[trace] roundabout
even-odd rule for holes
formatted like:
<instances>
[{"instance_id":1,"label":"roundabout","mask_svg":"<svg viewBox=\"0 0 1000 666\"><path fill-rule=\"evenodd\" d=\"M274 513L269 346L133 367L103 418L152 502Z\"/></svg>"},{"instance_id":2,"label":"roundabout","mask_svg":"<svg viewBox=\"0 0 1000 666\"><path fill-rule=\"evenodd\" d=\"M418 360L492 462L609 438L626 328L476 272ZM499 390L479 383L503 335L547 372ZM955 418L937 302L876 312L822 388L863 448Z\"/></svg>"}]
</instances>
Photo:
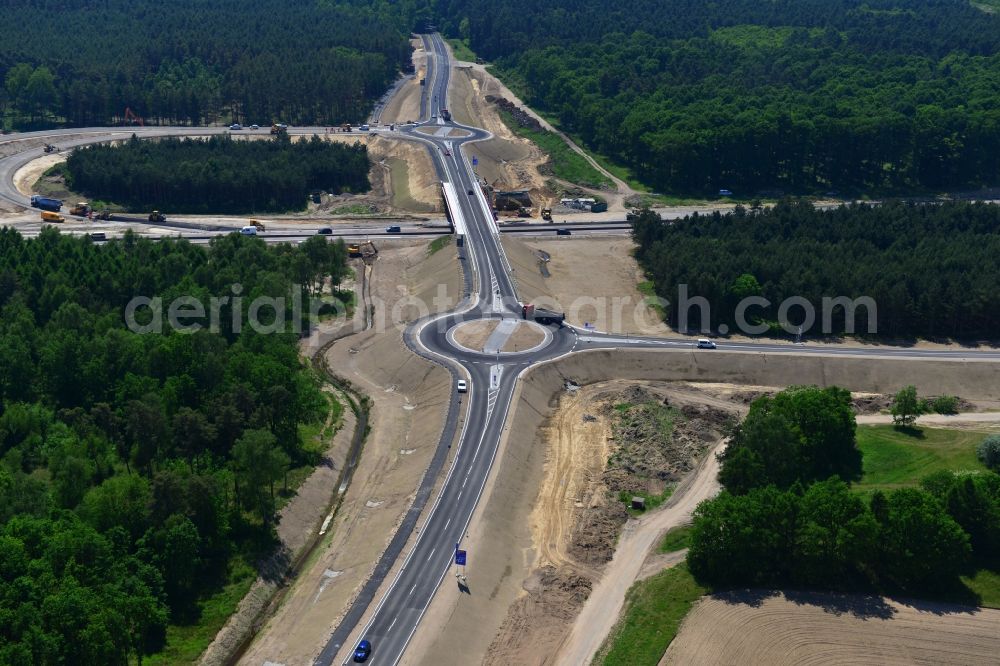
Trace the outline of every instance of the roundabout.
<instances>
[{"instance_id":1,"label":"roundabout","mask_svg":"<svg viewBox=\"0 0 1000 666\"><path fill-rule=\"evenodd\" d=\"M458 350L474 354L478 353L485 356L505 358L522 354L530 354L541 350L551 344L553 336L550 330L532 321L504 318L489 318L462 322L447 330L446 338L449 343Z\"/></svg>"}]
</instances>

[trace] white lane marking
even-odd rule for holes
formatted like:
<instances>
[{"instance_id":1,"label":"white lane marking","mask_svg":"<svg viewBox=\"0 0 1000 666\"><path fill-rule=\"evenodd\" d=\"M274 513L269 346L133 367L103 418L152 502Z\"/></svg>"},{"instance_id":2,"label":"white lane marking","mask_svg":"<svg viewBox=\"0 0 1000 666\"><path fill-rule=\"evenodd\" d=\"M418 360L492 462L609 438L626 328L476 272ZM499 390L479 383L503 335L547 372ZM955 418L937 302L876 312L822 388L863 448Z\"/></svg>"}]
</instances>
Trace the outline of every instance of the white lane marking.
<instances>
[{"instance_id":1,"label":"white lane marking","mask_svg":"<svg viewBox=\"0 0 1000 666\"><path fill-rule=\"evenodd\" d=\"M430 553L426 559L426 561L429 561L433 555L436 550L436 547L432 549Z\"/></svg>"},{"instance_id":2,"label":"white lane marking","mask_svg":"<svg viewBox=\"0 0 1000 666\"><path fill-rule=\"evenodd\" d=\"M389 631L391 631L392 628L395 624L398 618L399 617L394 617L393 621L392 622L389 627Z\"/></svg>"},{"instance_id":3,"label":"white lane marking","mask_svg":"<svg viewBox=\"0 0 1000 666\"><path fill-rule=\"evenodd\" d=\"M444 528L446 530L450 524L451 520L450 516L448 520L447 520L445 525Z\"/></svg>"},{"instance_id":4,"label":"white lane marking","mask_svg":"<svg viewBox=\"0 0 1000 666\"><path fill-rule=\"evenodd\" d=\"M415 582L408 593L408 596L412 595L413 591L414 592L416 585L416 583Z\"/></svg>"}]
</instances>

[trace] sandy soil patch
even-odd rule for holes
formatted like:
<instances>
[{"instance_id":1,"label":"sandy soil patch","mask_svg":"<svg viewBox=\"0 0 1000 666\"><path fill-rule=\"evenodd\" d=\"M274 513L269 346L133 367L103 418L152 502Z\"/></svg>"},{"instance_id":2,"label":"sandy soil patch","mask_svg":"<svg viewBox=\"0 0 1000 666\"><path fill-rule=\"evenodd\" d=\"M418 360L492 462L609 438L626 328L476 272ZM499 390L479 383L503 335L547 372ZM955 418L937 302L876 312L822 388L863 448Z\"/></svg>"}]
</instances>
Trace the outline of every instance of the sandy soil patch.
<instances>
[{"instance_id":1,"label":"sandy soil patch","mask_svg":"<svg viewBox=\"0 0 1000 666\"><path fill-rule=\"evenodd\" d=\"M412 59L415 69L415 76L404 84L385 108L380 115L380 123L385 124L400 123L420 120L420 98L424 87L418 82L426 76L426 66L427 54L424 49L422 39L417 38L409 40L413 49Z\"/></svg>"},{"instance_id":2,"label":"sandy soil patch","mask_svg":"<svg viewBox=\"0 0 1000 666\"><path fill-rule=\"evenodd\" d=\"M412 500L419 482L436 446L451 395L449 372L412 354L403 343L400 331L390 325L384 331L377 328L343 339L334 345L327 356L331 367L372 399L371 428L358 469L338 515L312 561L298 578L279 607L240 662L257 665L266 661L288 664L310 664L368 576ZM407 304L407 300L429 295L429 284L443 283L455 295L461 287L457 258L453 250L427 255L425 242L380 250L372 285L372 296L388 304L382 311L387 322L403 323L420 314L420 310Z\"/></svg>"},{"instance_id":3,"label":"sandy soil patch","mask_svg":"<svg viewBox=\"0 0 1000 666\"><path fill-rule=\"evenodd\" d=\"M661 335L671 332L655 311L646 304L646 299L636 287L645 278L632 254L634 242L627 238L586 238L566 240L528 240L503 237L502 243L513 266L520 296L525 300L550 303L542 306L565 312L568 322L578 326L590 322L600 331L653 335Z\"/></svg>"},{"instance_id":4,"label":"sandy soil patch","mask_svg":"<svg viewBox=\"0 0 1000 666\"><path fill-rule=\"evenodd\" d=\"M909 605L889 599L811 593L757 594L750 592L723 596L708 596L699 601L685 619L677 636L665 654L661 664L756 664L765 665L873 663L882 664L995 664L1000 650L1000 610L977 609L922 602Z\"/></svg>"},{"instance_id":5,"label":"sandy soil patch","mask_svg":"<svg viewBox=\"0 0 1000 666\"><path fill-rule=\"evenodd\" d=\"M461 325L455 330L454 337L459 344L469 349L478 350L482 349L490 335L499 323L497 320L479 320L466 323Z\"/></svg>"},{"instance_id":6,"label":"sandy soil patch","mask_svg":"<svg viewBox=\"0 0 1000 666\"><path fill-rule=\"evenodd\" d=\"M23 196L30 196L36 193L34 187L35 183L39 180L44 172L53 166L66 161L66 156L61 154L49 154L34 160L22 167L14 174L13 181L14 186Z\"/></svg>"},{"instance_id":7,"label":"sandy soil patch","mask_svg":"<svg viewBox=\"0 0 1000 666\"><path fill-rule=\"evenodd\" d=\"M600 564L609 555L620 521L610 525L580 517L600 513L608 503L607 491L602 487L602 475L612 443L608 441L609 425L596 404L627 385L622 382L605 382L567 393L562 386L565 375L545 373L536 377L533 373L520 385L498 469L475 518L466 544L476 563L468 569L472 595L463 595L446 582L435 598L403 662L417 664L432 659L446 663L529 664L550 663L599 576ZM446 647L461 640L462 653L451 658Z\"/></svg>"},{"instance_id":8,"label":"sandy soil patch","mask_svg":"<svg viewBox=\"0 0 1000 666\"><path fill-rule=\"evenodd\" d=\"M502 348L501 352L515 352L527 350L536 346L542 342L544 338L544 333L538 328L529 324L519 324L518 326L508 339Z\"/></svg>"},{"instance_id":9,"label":"sandy soil patch","mask_svg":"<svg viewBox=\"0 0 1000 666\"><path fill-rule=\"evenodd\" d=\"M539 167L549 159L533 143L514 134L501 120L494 105L486 102L483 91L484 73L470 68L453 69L449 94L449 107L455 119L461 123L486 129L494 134L494 139L469 145L463 150L478 159L476 171L480 178L496 190L519 189L529 189L533 202L549 201L554 195L546 186L547 178L539 172Z\"/></svg>"},{"instance_id":10,"label":"sandy soil patch","mask_svg":"<svg viewBox=\"0 0 1000 666\"><path fill-rule=\"evenodd\" d=\"M481 351L484 347L489 337L499 324L500 320L491 319L469 322L461 325L455 330L454 337L457 342L466 348ZM512 352L523 351L534 347L541 343L544 338L544 332L537 327L527 323L519 323L500 351L505 352Z\"/></svg>"}]
</instances>

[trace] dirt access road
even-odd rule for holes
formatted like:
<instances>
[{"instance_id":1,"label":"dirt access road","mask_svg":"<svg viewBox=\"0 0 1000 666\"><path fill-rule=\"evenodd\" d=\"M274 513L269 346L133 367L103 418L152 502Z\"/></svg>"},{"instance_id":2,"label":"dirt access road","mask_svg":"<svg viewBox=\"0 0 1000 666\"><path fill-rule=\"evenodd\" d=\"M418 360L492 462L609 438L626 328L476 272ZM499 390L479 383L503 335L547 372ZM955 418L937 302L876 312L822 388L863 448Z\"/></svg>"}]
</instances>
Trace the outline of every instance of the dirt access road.
<instances>
[{"instance_id":1,"label":"dirt access road","mask_svg":"<svg viewBox=\"0 0 1000 666\"><path fill-rule=\"evenodd\" d=\"M627 523L619 539L615 554L604 575L594 588L575 621L572 631L552 662L567 666L576 666L589 663L617 621L625 599L625 594L638 577L654 545L667 530L688 523L697 504L716 495L721 490L717 479L719 467L716 455L725 447L721 442L707 454L693 476L688 477L675 491L668 502L659 510Z\"/></svg>"}]
</instances>

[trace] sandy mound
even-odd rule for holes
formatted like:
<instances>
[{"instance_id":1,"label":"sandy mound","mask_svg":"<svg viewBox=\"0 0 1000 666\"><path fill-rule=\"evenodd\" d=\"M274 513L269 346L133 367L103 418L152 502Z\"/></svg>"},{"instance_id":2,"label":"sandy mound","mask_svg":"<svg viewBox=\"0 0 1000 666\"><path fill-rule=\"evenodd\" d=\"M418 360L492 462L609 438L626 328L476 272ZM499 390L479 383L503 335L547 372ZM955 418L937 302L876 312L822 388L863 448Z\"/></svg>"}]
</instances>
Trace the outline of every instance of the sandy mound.
<instances>
[{"instance_id":1,"label":"sandy mound","mask_svg":"<svg viewBox=\"0 0 1000 666\"><path fill-rule=\"evenodd\" d=\"M1000 648L1000 611L922 603L912 606L886 599L820 594L789 593L763 598L749 594L705 597L690 612L660 664L757 664L770 666L801 664L996 664Z\"/></svg>"}]
</instances>

